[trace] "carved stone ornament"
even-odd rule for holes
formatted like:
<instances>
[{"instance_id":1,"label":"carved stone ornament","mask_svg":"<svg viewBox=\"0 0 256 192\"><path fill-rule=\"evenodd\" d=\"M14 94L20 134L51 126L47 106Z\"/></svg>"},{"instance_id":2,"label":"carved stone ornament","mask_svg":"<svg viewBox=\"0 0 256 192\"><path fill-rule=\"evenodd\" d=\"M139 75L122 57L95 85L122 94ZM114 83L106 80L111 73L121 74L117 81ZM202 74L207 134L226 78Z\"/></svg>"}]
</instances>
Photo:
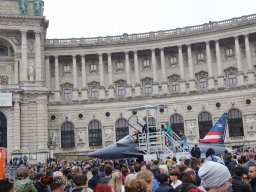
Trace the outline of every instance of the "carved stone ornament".
<instances>
[{"instance_id":1,"label":"carved stone ornament","mask_svg":"<svg viewBox=\"0 0 256 192\"><path fill-rule=\"evenodd\" d=\"M78 144L82 144L86 143L86 136L84 131L79 131L78 134Z\"/></svg>"},{"instance_id":2,"label":"carved stone ornament","mask_svg":"<svg viewBox=\"0 0 256 192\"><path fill-rule=\"evenodd\" d=\"M12 42L17 46L20 46L21 44L21 42L20 37L14 35L12 36L11 37Z\"/></svg>"},{"instance_id":3,"label":"carved stone ornament","mask_svg":"<svg viewBox=\"0 0 256 192\"><path fill-rule=\"evenodd\" d=\"M254 125L255 121L254 118L248 118L246 121L248 128L248 132L250 132L254 130Z\"/></svg>"},{"instance_id":4,"label":"carved stone ornament","mask_svg":"<svg viewBox=\"0 0 256 192\"><path fill-rule=\"evenodd\" d=\"M0 75L0 83L1 85L5 85L8 84L8 76L6 75Z\"/></svg>"}]
</instances>

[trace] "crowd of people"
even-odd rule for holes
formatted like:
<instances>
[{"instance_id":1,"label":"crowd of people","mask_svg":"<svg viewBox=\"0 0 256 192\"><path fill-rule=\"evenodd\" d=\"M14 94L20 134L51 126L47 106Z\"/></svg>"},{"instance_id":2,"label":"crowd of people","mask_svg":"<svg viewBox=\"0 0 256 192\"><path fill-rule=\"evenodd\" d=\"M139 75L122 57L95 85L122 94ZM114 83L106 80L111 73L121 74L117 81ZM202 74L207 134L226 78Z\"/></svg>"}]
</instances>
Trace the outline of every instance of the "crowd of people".
<instances>
[{"instance_id":1,"label":"crowd of people","mask_svg":"<svg viewBox=\"0 0 256 192\"><path fill-rule=\"evenodd\" d=\"M111 160L103 160L95 159L84 161L75 161L69 162L64 160L50 159L45 163L34 165L23 165L18 166L15 178L9 178L0 180L0 192L233 192L256 192L256 164L254 152L247 152L238 156L226 151L223 157L215 153L214 149L209 148L206 153L206 157L201 157L200 147L196 146L191 151L191 158L182 158L177 161L176 157L171 158L169 157L165 160L158 159L145 162L139 162L135 159Z\"/></svg>"}]
</instances>

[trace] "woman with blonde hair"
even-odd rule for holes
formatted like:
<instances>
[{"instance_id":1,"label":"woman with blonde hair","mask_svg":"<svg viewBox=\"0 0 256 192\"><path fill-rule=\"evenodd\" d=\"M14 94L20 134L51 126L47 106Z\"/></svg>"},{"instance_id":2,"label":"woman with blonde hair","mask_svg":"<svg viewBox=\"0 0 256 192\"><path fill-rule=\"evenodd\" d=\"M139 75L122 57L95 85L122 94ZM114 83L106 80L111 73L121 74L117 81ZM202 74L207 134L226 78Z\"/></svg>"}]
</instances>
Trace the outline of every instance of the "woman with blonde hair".
<instances>
[{"instance_id":1,"label":"woman with blonde hair","mask_svg":"<svg viewBox=\"0 0 256 192\"><path fill-rule=\"evenodd\" d=\"M141 171L137 174L136 180L137 179L141 179L145 181L147 185L147 192L152 192L154 183L154 177L152 172L148 170L143 170Z\"/></svg>"},{"instance_id":2,"label":"woman with blonde hair","mask_svg":"<svg viewBox=\"0 0 256 192\"><path fill-rule=\"evenodd\" d=\"M115 171L112 175L112 177L108 185L112 186L111 187L113 192L124 192L124 186L122 184L122 173L119 171Z\"/></svg>"}]
</instances>

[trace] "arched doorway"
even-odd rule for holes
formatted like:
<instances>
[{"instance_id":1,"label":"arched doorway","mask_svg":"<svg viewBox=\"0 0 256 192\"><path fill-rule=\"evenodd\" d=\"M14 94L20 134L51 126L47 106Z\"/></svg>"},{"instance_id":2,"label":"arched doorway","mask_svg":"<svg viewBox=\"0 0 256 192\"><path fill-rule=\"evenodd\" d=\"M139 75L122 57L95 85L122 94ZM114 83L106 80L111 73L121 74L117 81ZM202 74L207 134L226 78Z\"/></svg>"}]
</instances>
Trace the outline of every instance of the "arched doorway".
<instances>
[{"instance_id":1,"label":"arched doorway","mask_svg":"<svg viewBox=\"0 0 256 192\"><path fill-rule=\"evenodd\" d=\"M237 109L233 109L228 112L228 121L229 133L229 137L244 136L243 121L242 117L242 113L238 110Z\"/></svg>"},{"instance_id":2,"label":"arched doorway","mask_svg":"<svg viewBox=\"0 0 256 192\"><path fill-rule=\"evenodd\" d=\"M180 138L184 133L184 122L182 116L178 114L174 114L170 119L170 124L171 122L173 132L175 132Z\"/></svg>"},{"instance_id":3,"label":"arched doorway","mask_svg":"<svg viewBox=\"0 0 256 192\"><path fill-rule=\"evenodd\" d=\"M7 120L5 115L1 112L0 113L0 146L3 147L7 148Z\"/></svg>"},{"instance_id":4,"label":"arched doorway","mask_svg":"<svg viewBox=\"0 0 256 192\"><path fill-rule=\"evenodd\" d=\"M202 139L205 137L205 136L209 131L212 127L213 123L212 125L212 117L210 113L208 112L201 112L198 117L199 134L201 140Z\"/></svg>"}]
</instances>

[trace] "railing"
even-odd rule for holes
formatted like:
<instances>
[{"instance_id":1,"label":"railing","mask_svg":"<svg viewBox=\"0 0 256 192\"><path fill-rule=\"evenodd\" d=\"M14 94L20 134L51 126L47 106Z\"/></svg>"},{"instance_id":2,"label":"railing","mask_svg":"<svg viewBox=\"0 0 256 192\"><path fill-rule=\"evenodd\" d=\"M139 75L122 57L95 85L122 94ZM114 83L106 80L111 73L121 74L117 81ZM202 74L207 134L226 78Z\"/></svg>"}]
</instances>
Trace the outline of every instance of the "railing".
<instances>
[{"instance_id":1,"label":"railing","mask_svg":"<svg viewBox=\"0 0 256 192\"><path fill-rule=\"evenodd\" d=\"M46 47L65 46L80 46L80 45L84 46L101 45L112 44L132 42L138 41L142 41L155 40L167 38L173 38L186 35L199 34L203 32L222 30L226 28L232 28L233 26L237 26L247 24L256 23L256 13L251 15L243 16L238 18L234 18L217 22L211 22L200 25L184 27L185 28L179 28L168 30L136 34L130 34L124 33L123 35L115 36L100 37L84 38L61 39L46 39Z\"/></svg>"}]
</instances>

